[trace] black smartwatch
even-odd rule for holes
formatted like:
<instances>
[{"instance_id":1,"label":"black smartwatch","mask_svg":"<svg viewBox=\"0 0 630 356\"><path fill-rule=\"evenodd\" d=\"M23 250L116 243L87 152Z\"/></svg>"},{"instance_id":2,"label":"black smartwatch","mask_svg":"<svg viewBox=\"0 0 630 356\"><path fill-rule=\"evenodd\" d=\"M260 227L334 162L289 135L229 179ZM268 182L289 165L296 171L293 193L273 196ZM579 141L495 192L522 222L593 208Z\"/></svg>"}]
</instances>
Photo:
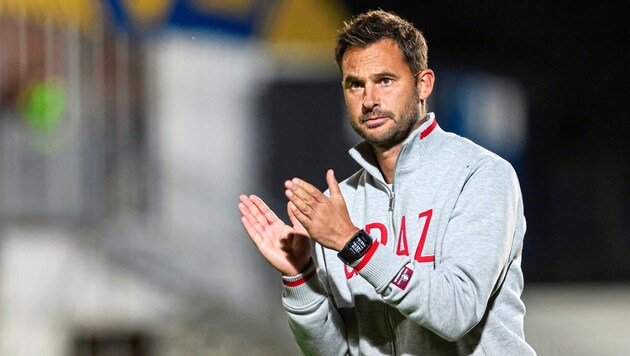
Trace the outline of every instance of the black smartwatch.
<instances>
[{"instance_id":1,"label":"black smartwatch","mask_svg":"<svg viewBox=\"0 0 630 356\"><path fill-rule=\"evenodd\" d=\"M341 261L347 265L351 265L365 255L372 245L372 239L362 228L352 237L341 251L339 251L338 256Z\"/></svg>"}]
</instances>

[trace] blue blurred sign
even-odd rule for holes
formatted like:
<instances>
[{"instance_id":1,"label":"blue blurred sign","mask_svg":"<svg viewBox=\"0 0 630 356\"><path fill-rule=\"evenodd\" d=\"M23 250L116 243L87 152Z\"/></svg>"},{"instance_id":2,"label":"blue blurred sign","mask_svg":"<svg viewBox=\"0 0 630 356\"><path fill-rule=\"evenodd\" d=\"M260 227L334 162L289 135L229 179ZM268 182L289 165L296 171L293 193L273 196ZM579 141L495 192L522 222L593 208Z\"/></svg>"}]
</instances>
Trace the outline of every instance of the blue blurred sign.
<instances>
[{"instance_id":1,"label":"blue blurred sign","mask_svg":"<svg viewBox=\"0 0 630 356\"><path fill-rule=\"evenodd\" d=\"M228 33L234 35L246 37L252 36L255 31L255 25L259 16L272 8L270 1L258 0L104 0L106 9L110 14L117 28L126 31L138 33L145 33L171 27L205 29Z\"/></svg>"},{"instance_id":2,"label":"blue blurred sign","mask_svg":"<svg viewBox=\"0 0 630 356\"><path fill-rule=\"evenodd\" d=\"M439 78L433 98L435 104L437 117L443 127L470 139L496 153L511 162L518 171L528 138L528 98L524 87L516 80L507 76L500 76L483 72L444 69L438 70Z\"/></svg>"}]
</instances>

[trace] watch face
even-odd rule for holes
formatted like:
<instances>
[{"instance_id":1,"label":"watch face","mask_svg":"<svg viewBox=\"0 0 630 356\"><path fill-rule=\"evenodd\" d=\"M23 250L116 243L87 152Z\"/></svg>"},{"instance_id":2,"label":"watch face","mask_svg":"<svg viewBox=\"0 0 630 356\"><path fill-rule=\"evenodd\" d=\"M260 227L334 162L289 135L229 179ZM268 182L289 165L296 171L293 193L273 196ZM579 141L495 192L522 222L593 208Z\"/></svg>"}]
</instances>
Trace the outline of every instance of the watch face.
<instances>
[{"instance_id":1,"label":"watch face","mask_svg":"<svg viewBox=\"0 0 630 356\"><path fill-rule=\"evenodd\" d=\"M362 238L353 238L351 241L350 248L353 253L353 254L358 255L362 252L368 247L368 243ZM364 237L360 234L355 237Z\"/></svg>"},{"instance_id":2,"label":"watch face","mask_svg":"<svg viewBox=\"0 0 630 356\"><path fill-rule=\"evenodd\" d=\"M355 262L359 259L368 251L372 244L372 238L363 230L359 230L346 245L338 254L338 256L343 262L347 264L351 264Z\"/></svg>"}]
</instances>

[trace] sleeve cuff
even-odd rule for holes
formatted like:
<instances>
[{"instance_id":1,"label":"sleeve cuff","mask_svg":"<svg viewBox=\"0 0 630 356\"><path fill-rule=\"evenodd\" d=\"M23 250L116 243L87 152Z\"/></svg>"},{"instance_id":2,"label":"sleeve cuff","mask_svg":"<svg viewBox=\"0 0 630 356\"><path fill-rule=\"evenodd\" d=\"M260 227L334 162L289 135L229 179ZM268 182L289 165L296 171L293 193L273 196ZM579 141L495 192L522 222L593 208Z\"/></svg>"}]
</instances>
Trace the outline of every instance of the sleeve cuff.
<instances>
[{"instance_id":1,"label":"sleeve cuff","mask_svg":"<svg viewBox=\"0 0 630 356\"><path fill-rule=\"evenodd\" d=\"M312 259L304 272L296 276L287 277L283 275L282 280L284 285L283 298L283 303L286 308L293 311L299 310L309 306L325 297L326 293L321 281L317 277L317 270L315 262Z\"/></svg>"},{"instance_id":2,"label":"sleeve cuff","mask_svg":"<svg viewBox=\"0 0 630 356\"><path fill-rule=\"evenodd\" d=\"M282 279L284 285L288 287L296 287L301 285L307 282L316 274L316 267L312 259L307 266L304 272L295 276L283 276Z\"/></svg>"},{"instance_id":3,"label":"sleeve cuff","mask_svg":"<svg viewBox=\"0 0 630 356\"><path fill-rule=\"evenodd\" d=\"M360 275L372 285L379 294L385 291L389 285L396 277L404 266L409 263L408 259L403 256L398 256L391 250L384 248L377 248L380 246L376 240L372 247L364 257L358 261L352 267L356 269Z\"/></svg>"}]
</instances>

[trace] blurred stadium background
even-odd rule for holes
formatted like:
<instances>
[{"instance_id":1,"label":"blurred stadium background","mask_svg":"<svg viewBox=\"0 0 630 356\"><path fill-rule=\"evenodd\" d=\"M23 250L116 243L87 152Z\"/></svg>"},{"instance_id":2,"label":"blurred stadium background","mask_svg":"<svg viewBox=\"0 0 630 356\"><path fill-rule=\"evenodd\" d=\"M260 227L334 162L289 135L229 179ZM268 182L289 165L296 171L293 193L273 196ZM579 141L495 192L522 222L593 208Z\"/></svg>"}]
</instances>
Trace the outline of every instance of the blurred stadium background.
<instances>
[{"instance_id":1,"label":"blurred stadium background","mask_svg":"<svg viewBox=\"0 0 630 356\"><path fill-rule=\"evenodd\" d=\"M324 169L333 168L344 177L358 168L345 153L358 139L347 125L338 72L332 55L335 33L346 17L374 8L393 10L422 28L430 43L430 65L437 73L436 91L429 103L441 125L494 150L516 166L524 192L528 225L523 264L526 278L526 335L540 355L630 355L630 150L627 102L630 58L629 3L625 1L531 1L508 3L497 1L394 2L335 0L0 0L0 355L58 356L271 355L296 355L280 303L281 284L277 275L260 257L240 226L236 205L238 194L256 192L283 213L282 181L297 175L324 187Z\"/></svg>"}]
</instances>

